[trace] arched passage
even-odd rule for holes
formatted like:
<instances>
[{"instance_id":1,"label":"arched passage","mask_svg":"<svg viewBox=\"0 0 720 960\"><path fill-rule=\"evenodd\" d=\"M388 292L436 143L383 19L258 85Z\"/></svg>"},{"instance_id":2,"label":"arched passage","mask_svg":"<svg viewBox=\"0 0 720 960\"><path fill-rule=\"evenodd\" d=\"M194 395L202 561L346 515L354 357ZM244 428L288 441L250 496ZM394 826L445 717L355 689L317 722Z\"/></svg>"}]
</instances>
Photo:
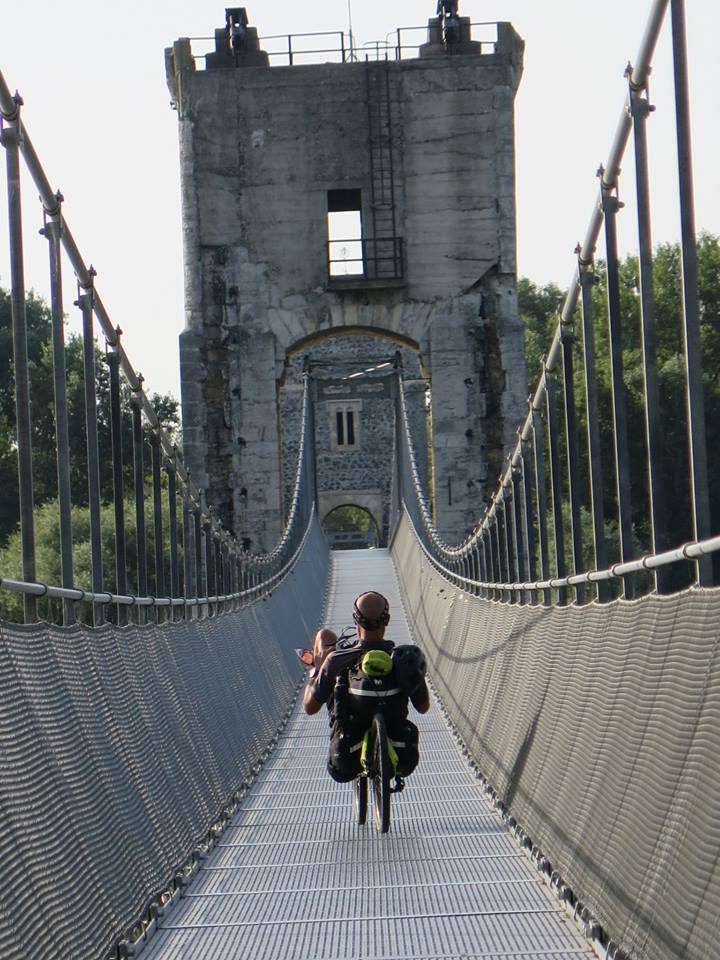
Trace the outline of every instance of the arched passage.
<instances>
[{"instance_id":1,"label":"arched passage","mask_svg":"<svg viewBox=\"0 0 720 960\"><path fill-rule=\"evenodd\" d=\"M424 479L428 476L427 461L429 415L426 400L426 384L415 345L377 334L369 329L353 328L314 338L287 358L286 378L279 389L280 422L286 505L290 503L299 443L303 376L310 371L316 477L321 519L334 508L341 506L358 506L370 513L377 527L381 545L387 540L393 470L392 464L395 436L395 376L393 368L399 356L403 367L405 404L411 426L418 436L417 449L418 467Z\"/></svg>"},{"instance_id":2,"label":"arched passage","mask_svg":"<svg viewBox=\"0 0 720 960\"><path fill-rule=\"evenodd\" d=\"M320 494L320 513L323 529L333 549L361 549L377 546L381 543L382 519L382 504L380 494L375 495L377 501L372 504L373 495L363 494L339 505L332 505L332 500L339 498L347 499L345 494ZM363 505L355 501L363 500Z\"/></svg>"},{"instance_id":3,"label":"arched passage","mask_svg":"<svg viewBox=\"0 0 720 960\"><path fill-rule=\"evenodd\" d=\"M321 329L296 340L286 348L284 368L279 380L280 387L296 378L298 369L302 370L302 364L292 363L299 357L312 357L313 350L319 348L322 356L322 345L334 342L351 343L363 337L366 342L375 342L381 354L385 348L379 344L385 344L388 357L392 355L393 349L402 351L410 375L417 375L429 380L428 358L424 355L420 344L417 340L388 328L356 324L349 324ZM411 355L415 360L410 360Z\"/></svg>"}]
</instances>

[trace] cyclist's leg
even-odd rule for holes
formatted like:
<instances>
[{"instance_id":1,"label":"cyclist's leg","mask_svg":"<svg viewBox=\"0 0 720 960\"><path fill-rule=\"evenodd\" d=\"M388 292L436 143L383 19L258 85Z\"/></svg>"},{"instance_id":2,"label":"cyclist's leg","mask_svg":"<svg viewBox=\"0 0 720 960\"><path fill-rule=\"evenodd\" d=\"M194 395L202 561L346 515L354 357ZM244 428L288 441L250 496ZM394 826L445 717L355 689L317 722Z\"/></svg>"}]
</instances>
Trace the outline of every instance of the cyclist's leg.
<instances>
[{"instance_id":1,"label":"cyclist's leg","mask_svg":"<svg viewBox=\"0 0 720 960\"><path fill-rule=\"evenodd\" d=\"M331 777L338 782L347 782L353 780L360 772L360 755L364 730L355 724L340 725L337 721L333 726L329 748L327 769Z\"/></svg>"},{"instance_id":2,"label":"cyclist's leg","mask_svg":"<svg viewBox=\"0 0 720 960\"><path fill-rule=\"evenodd\" d=\"M398 763L396 771L398 776L405 777L414 771L419 761L419 730L410 720L394 721L389 728L389 736L394 746L398 756Z\"/></svg>"}]
</instances>

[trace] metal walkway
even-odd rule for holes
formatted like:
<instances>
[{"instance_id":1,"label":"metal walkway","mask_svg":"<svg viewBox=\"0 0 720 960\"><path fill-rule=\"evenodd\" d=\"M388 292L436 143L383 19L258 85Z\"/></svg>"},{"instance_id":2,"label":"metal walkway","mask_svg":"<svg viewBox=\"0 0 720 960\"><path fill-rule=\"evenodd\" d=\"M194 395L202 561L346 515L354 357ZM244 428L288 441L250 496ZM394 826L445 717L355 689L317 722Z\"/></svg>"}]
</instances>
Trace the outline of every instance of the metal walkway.
<instances>
[{"instance_id":1,"label":"metal walkway","mask_svg":"<svg viewBox=\"0 0 720 960\"><path fill-rule=\"evenodd\" d=\"M421 763L402 794L393 798L392 833L381 838L370 821L363 829L353 823L350 785L335 785L324 770L328 733L325 712L311 719L297 710L238 813L182 899L144 951L143 960L398 960L509 960L590 958L592 953L486 803L436 704L425 717L413 716L421 730ZM386 550L336 552L327 621L338 630L349 623L353 597L363 589L379 589L389 597L392 620L387 634L398 643L410 642L391 559Z\"/></svg>"}]
</instances>

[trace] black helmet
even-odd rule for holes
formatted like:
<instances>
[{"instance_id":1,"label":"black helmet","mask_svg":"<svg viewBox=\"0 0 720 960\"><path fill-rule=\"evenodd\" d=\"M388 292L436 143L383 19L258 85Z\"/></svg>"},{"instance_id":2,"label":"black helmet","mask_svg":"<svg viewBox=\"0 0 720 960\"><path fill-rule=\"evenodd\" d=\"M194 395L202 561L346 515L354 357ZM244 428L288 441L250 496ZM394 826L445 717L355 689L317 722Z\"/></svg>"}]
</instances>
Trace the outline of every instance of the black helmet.
<instances>
[{"instance_id":1,"label":"black helmet","mask_svg":"<svg viewBox=\"0 0 720 960\"><path fill-rule=\"evenodd\" d=\"M370 630L379 630L387 625L390 618L388 601L384 596L376 591L369 591L359 595L355 600L353 608L353 620L358 626ZM368 609L373 611L374 615L368 615Z\"/></svg>"},{"instance_id":2,"label":"black helmet","mask_svg":"<svg viewBox=\"0 0 720 960\"><path fill-rule=\"evenodd\" d=\"M410 694L420 685L426 674L426 661L423 652L416 645L403 645L395 648L392 653L393 669L394 676L398 684L403 691Z\"/></svg>"}]
</instances>

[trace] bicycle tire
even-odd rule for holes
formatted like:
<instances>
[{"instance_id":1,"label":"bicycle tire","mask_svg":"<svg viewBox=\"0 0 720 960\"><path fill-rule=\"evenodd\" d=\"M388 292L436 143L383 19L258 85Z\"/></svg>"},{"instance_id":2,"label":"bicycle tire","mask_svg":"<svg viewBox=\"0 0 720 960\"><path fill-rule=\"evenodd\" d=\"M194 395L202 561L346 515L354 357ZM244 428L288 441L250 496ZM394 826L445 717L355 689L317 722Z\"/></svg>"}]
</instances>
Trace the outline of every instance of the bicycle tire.
<instances>
[{"instance_id":1,"label":"bicycle tire","mask_svg":"<svg viewBox=\"0 0 720 960\"><path fill-rule=\"evenodd\" d=\"M376 714L373 719L372 730L373 745L372 750L373 767L372 772L374 816L376 826L379 832L384 833L389 832L391 817L391 788L392 770L389 754L385 717L381 714Z\"/></svg>"},{"instance_id":2,"label":"bicycle tire","mask_svg":"<svg viewBox=\"0 0 720 960\"><path fill-rule=\"evenodd\" d=\"M366 776L357 776L353 782L353 804L358 825L361 826L365 824L367 816L368 781Z\"/></svg>"}]
</instances>

